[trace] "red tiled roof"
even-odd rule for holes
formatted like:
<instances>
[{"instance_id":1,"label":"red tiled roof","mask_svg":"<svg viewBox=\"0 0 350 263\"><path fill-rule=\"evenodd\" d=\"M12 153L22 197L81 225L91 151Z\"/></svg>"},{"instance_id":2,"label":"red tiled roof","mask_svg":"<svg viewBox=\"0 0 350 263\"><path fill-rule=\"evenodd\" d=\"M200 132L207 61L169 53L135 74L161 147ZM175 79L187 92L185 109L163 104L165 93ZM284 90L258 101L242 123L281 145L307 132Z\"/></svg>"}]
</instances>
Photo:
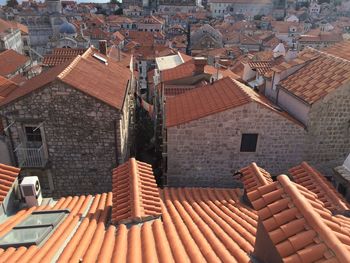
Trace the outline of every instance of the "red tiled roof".
<instances>
[{"instance_id":1,"label":"red tiled roof","mask_svg":"<svg viewBox=\"0 0 350 263\"><path fill-rule=\"evenodd\" d=\"M12 185L18 176L20 171L20 169L15 167L9 166L4 164L0 164L0 203L1 205L3 201L7 195L9 190L11 189Z\"/></svg>"},{"instance_id":2,"label":"red tiled roof","mask_svg":"<svg viewBox=\"0 0 350 263\"><path fill-rule=\"evenodd\" d=\"M293 74L286 78L280 82L281 87L307 103L312 104L321 99L341 86L350 80L350 61L346 60L315 50L313 51L318 54L317 58L310 61L304 66Z\"/></svg>"},{"instance_id":3,"label":"red tiled roof","mask_svg":"<svg viewBox=\"0 0 350 263\"><path fill-rule=\"evenodd\" d=\"M151 165L137 161L133 157L130 160L114 169L112 178L113 182L113 196L112 223L131 222L140 222L160 216L161 212L160 197L153 173Z\"/></svg>"},{"instance_id":4,"label":"red tiled roof","mask_svg":"<svg viewBox=\"0 0 350 263\"><path fill-rule=\"evenodd\" d=\"M295 182L303 186L318 196L318 200L322 201L325 207L330 210L350 210L350 206L340 194L336 190L330 182L320 173L314 168L305 162L301 164L288 170L292 176Z\"/></svg>"},{"instance_id":5,"label":"red tiled roof","mask_svg":"<svg viewBox=\"0 0 350 263\"><path fill-rule=\"evenodd\" d=\"M18 53L15 51L11 49L10 49L0 53L0 62L1 60L0 67L0 75L5 76L9 75L15 72L20 68L24 66L26 62L30 60L29 58L23 55Z\"/></svg>"},{"instance_id":6,"label":"red tiled roof","mask_svg":"<svg viewBox=\"0 0 350 263\"><path fill-rule=\"evenodd\" d=\"M193 76L195 68L195 66L192 60L189 61L179 65L174 68L169 69L161 71L161 78L162 82L165 82L173 80L180 79L191 76Z\"/></svg>"},{"instance_id":7,"label":"red tiled roof","mask_svg":"<svg viewBox=\"0 0 350 263\"><path fill-rule=\"evenodd\" d=\"M28 80L18 89L16 89L7 96L4 100L0 102L0 106L2 106L20 98L36 90L45 86L56 79L58 75L59 74L70 64L70 60L69 62L59 65L48 70Z\"/></svg>"},{"instance_id":8,"label":"red tiled roof","mask_svg":"<svg viewBox=\"0 0 350 263\"><path fill-rule=\"evenodd\" d=\"M264 169L257 166L256 163L253 163L241 169L240 171L242 175L241 181L243 182L245 190L247 191L247 193L251 192L255 190L259 187L262 186L267 185L273 182L273 181L270 174L265 170Z\"/></svg>"},{"instance_id":9,"label":"red tiled roof","mask_svg":"<svg viewBox=\"0 0 350 263\"><path fill-rule=\"evenodd\" d=\"M233 108L241 106L251 102L256 102L265 107L285 117L301 126L303 126L289 115L287 113L276 110L272 104L267 99L253 91L252 89L239 82L228 77L216 81L212 84L196 88L174 97L168 98L165 106L166 120L166 126L170 127L189 122L195 120L217 113Z\"/></svg>"},{"instance_id":10,"label":"red tiled roof","mask_svg":"<svg viewBox=\"0 0 350 263\"><path fill-rule=\"evenodd\" d=\"M55 80L59 80L87 94L100 100L109 105L120 110L123 104L128 81L131 77L131 73L130 70L123 61L119 62L110 58L107 65L93 56L95 53L99 53L94 49L90 48L81 56L76 57L73 61L59 65L29 80L19 89L10 94L0 105L4 105L48 84ZM97 54L101 57L108 59L101 54Z\"/></svg>"},{"instance_id":11,"label":"red tiled roof","mask_svg":"<svg viewBox=\"0 0 350 263\"><path fill-rule=\"evenodd\" d=\"M108 216L115 200L111 193L92 196L79 196L62 198L53 206L41 206L22 210L8 219L0 225L0 236L4 235L34 211L45 210L70 209L70 213L54 231L50 237L39 246L0 249L0 260L27 262L76 262L80 261L87 262L187 262L218 261L227 262L251 262L249 254L253 252L258 218L255 211L240 202L241 191L237 189L191 188L166 188L162 190L158 189L160 197L159 201L162 217L139 224L108 226ZM125 188L123 193L128 194Z\"/></svg>"},{"instance_id":12,"label":"red tiled roof","mask_svg":"<svg viewBox=\"0 0 350 263\"><path fill-rule=\"evenodd\" d=\"M88 49L84 48L54 48L52 52L53 55L67 55L76 56L81 55Z\"/></svg>"},{"instance_id":13,"label":"red tiled roof","mask_svg":"<svg viewBox=\"0 0 350 263\"><path fill-rule=\"evenodd\" d=\"M94 242L100 233L104 231L108 215L111 209L112 201L112 193L106 193L93 196L78 196L62 198L52 207L50 205L34 207L22 210L12 217L0 225L0 237L7 233L15 226L23 220L34 211L47 210L70 209L70 213L45 242L42 246L37 246L33 245L28 248L23 246L17 249L12 247L5 249L0 249L0 256L1 260L27 262L49 262L53 259L63 246L64 250L60 257L59 262L67 262L61 259L67 254L71 255L72 260L76 262L86 253L88 253L90 246L99 246ZM70 246L64 245L67 239L74 231L75 233L69 242ZM75 227L77 227L75 232Z\"/></svg>"},{"instance_id":14,"label":"red tiled roof","mask_svg":"<svg viewBox=\"0 0 350 263\"><path fill-rule=\"evenodd\" d=\"M188 85L189 86L177 85L166 85L164 90L166 98L167 97L176 96L185 93L187 91L192 90L190 89L196 88L196 86Z\"/></svg>"},{"instance_id":15,"label":"red tiled roof","mask_svg":"<svg viewBox=\"0 0 350 263\"><path fill-rule=\"evenodd\" d=\"M126 67L124 63L120 63L113 59L108 59L108 64L106 65L92 56L98 51L91 50L91 52L87 51L84 55L76 58L58 77L61 81L86 93L89 95L98 99L117 109L121 109L123 104L128 81L131 79L131 73L130 69ZM104 57L100 53L99 56Z\"/></svg>"},{"instance_id":16,"label":"red tiled roof","mask_svg":"<svg viewBox=\"0 0 350 263\"><path fill-rule=\"evenodd\" d=\"M344 262L348 262L350 251L350 239L348 230L342 226L350 221L340 221L339 216L333 216L331 212L318 200L317 195L308 190L304 187L290 181L288 177L284 175L279 175L276 182L260 187L255 191L248 193L248 196L251 201L253 206L258 212L259 217L273 244L284 262Z\"/></svg>"},{"instance_id":17,"label":"red tiled roof","mask_svg":"<svg viewBox=\"0 0 350 263\"><path fill-rule=\"evenodd\" d=\"M323 50L325 53L333 55L350 61L350 40L345 40L347 41L342 41L331 46L327 48L323 49Z\"/></svg>"},{"instance_id":18,"label":"red tiled roof","mask_svg":"<svg viewBox=\"0 0 350 263\"><path fill-rule=\"evenodd\" d=\"M76 57L75 55L60 55L48 54L50 55L45 55L42 62L43 65L49 67L53 67L59 65L68 61L70 61Z\"/></svg>"},{"instance_id":19,"label":"red tiled roof","mask_svg":"<svg viewBox=\"0 0 350 263\"><path fill-rule=\"evenodd\" d=\"M7 97L7 96L17 88L18 88L18 85L12 81L4 77L0 76L0 101Z\"/></svg>"}]
</instances>

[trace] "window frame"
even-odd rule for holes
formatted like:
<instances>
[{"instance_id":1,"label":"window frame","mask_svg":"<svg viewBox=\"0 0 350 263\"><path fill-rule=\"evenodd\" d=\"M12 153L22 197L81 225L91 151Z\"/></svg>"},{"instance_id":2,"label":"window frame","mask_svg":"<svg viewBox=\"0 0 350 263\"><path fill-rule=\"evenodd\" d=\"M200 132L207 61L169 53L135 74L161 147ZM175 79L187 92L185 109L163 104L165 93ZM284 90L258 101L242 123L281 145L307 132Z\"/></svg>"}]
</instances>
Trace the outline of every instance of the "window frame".
<instances>
[{"instance_id":1,"label":"window frame","mask_svg":"<svg viewBox=\"0 0 350 263\"><path fill-rule=\"evenodd\" d=\"M256 153L258 149L259 135L259 133L255 133L251 132L252 133L242 133L241 135L240 152L243 153ZM254 136L256 137L255 142L249 142L243 140L251 140L248 138L246 138L250 136ZM249 144L253 144L255 146L253 147L252 145ZM253 149L254 148L254 151Z\"/></svg>"}]
</instances>

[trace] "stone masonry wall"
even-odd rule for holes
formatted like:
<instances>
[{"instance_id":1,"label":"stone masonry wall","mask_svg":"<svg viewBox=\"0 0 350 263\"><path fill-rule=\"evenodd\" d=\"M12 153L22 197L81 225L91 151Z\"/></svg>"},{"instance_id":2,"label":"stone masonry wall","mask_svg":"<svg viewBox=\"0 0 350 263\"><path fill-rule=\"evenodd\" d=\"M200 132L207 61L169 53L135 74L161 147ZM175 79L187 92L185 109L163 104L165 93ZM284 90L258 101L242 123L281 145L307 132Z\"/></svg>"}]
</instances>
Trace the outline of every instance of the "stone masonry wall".
<instances>
[{"instance_id":1,"label":"stone masonry wall","mask_svg":"<svg viewBox=\"0 0 350 263\"><path fill-rule=\"evenodd\" d=\"M347 84L328 95L322 100L317 102L312 106L309 115L308 130L307 145L308 143L306 160L317 167L325 173L330 172L329 167L332 168L342 164L350 152L350 84Z\"/></svg>"},{"instance_id":2,"label":"stone masonry wall","mask_svg":"<svg viewBox=\"0 0 350 263\"><path fill-rule=\"evenodd\" d=\"M16 148L23 139L23 123L38 125L42 121L49 162L47 168L51 172L54 186L53 193L54 197L69 195L100 193L111 190L111 178L112 170L116 165L116 136L115 127L119 130L120 117L119 111L98 100L60 82L56 82L47 87L34 92L2 108L0 112L11 120L17 120L11 128L13 140ZM123 156L119 151L118 156Z\"/></svg>"},{"instance_id":3,"label":"stone masonry wall","mask_svg":"<svg viewBox=\"0 0 350 263\"><path fill-rule=\"evenodd\" d=\"M167 171L168 185L175 186L191 185L196 186L221 186L225 187L235 185L232 179L232 172L237 170L252 162L256 162L260 166L274 174L285 173L287 169L303 161L303 150L305 135L304 128L280 115L256 103L251 103L246 105L209 116L167 129L167 139L168 167ZM242 133L258 133L257 151L253 153L240 152L241 140Z\"/></svg>"}]
</instances>

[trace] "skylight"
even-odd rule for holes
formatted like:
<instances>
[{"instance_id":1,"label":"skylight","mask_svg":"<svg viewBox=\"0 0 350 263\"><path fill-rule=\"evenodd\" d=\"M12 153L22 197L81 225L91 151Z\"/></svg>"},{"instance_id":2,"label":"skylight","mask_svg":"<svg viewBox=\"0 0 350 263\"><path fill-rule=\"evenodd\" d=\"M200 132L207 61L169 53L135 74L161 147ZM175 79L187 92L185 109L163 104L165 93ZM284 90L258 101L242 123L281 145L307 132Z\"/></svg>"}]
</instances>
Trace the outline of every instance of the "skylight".
<instances>
[{"instance_id":1,"label":"skylight","mask_svg":"<svg viewBox=\"0 0 350 263\"><path fill-rule=\"evenodd\" d=\"M29 247L32 245L40 245L40 243L51 235L56 226L62 222L69 212L69 210L52 210L50 211L40 211L34 212L13 228L13 229L0 239L0 248L5 249L9 247L13 247L17 248L22 246Z\"/></svg>"}]
</instances>

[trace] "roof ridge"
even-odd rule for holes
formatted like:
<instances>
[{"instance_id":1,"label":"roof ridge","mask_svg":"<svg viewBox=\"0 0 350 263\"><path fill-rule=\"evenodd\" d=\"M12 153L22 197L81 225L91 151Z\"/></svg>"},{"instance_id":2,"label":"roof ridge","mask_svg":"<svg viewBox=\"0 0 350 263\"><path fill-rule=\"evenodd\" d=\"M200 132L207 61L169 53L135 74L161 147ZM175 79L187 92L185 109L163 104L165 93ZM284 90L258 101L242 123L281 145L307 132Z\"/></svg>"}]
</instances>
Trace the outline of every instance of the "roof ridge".
<instances>
[{"instance_id":1,"label":"roof ridge","mask_svg":"<svg viewBox=\"0 0 350 263\"><path fill-rule=\"evenodd\" d=\"M338 238L329 227L326 223L321 220L319 213L315 212L312 206L302 193L301 194L295 183L291 182L287 175L281 175L276 178L284 189L285 192L289 195L297 209L302 213L304 217L309 223L316 231L318 235L320 235L322 239L337 256L340 260L340 261L345 263L348 262L348 252ZM307 217L304 216L307 215Z\"/></svg>"},{"instance_id":2,"label":"roof ridge","mask_svg":"<svg viewBox=\"0 0 350 263\"><path fill-rule=\"evenodd\" d=\"M129 164L131 171L131 181L130 185L131 197L132 205L131 209L131 213L133 217L137 218L141 217L141 202L139 194L139 190L140 183L138 175L138 170L137 163L135 159L136 158L131 158L129 162Z\"/></svg>"},{"instance_id":3,"label":"roof ridge","mask_svg":"<svg viewBox=\"0 0 350 263\"><path fill-rule=\"evenodd\" d=\"M321 174L320 174L311 166L306 162L302 162L301 166L305 169L308 173L313 175L313 177L323 189L329 196L332 200L335 203L340 206L345 210L348 210L348 206L347 208L342 201L341 203L339 198L332 190L334 189L330 189L328 185L320 178Z\"/></svg>"},{"instance_id":4,"label":"roof ridge","mask_svg":"<svg viewBox=\"0 0 350 263\"><path fill-rule=\"evenodd\" d=\"M67 76L70 71L75 67L82 58L81 54L80 56L79 54L63 71L59 74L58 74L57 78L63 80L65 76Z\"/></svg>"},{"instance_id":5,"label":"roof ridge","mask_svg":"<svg viewBox=\"0 0 350 263\"><path fill-rule=\"evenodd\" d=\"M251 167L258 176L257 177L260 182L264 185L268 184L267 180L265 178L261 172L260 168L259 168L255 162L254 162L250 165Z\"/></svg>"},{"instance_id":6,"label":"roof ridge","mask_svg":"<svg viewBox=\"0 0 350 263\"><path fill-rule=\"evenodd\" d=\"M138 161L134 158L130 158L127 162L123 163L113 170L112 181L113 195L112 214L111 218L113 224L130 223L140 223L157 218L162 215L161 202L158 188L156 183L151 165Z\"/></svg>"}]
</instances>

